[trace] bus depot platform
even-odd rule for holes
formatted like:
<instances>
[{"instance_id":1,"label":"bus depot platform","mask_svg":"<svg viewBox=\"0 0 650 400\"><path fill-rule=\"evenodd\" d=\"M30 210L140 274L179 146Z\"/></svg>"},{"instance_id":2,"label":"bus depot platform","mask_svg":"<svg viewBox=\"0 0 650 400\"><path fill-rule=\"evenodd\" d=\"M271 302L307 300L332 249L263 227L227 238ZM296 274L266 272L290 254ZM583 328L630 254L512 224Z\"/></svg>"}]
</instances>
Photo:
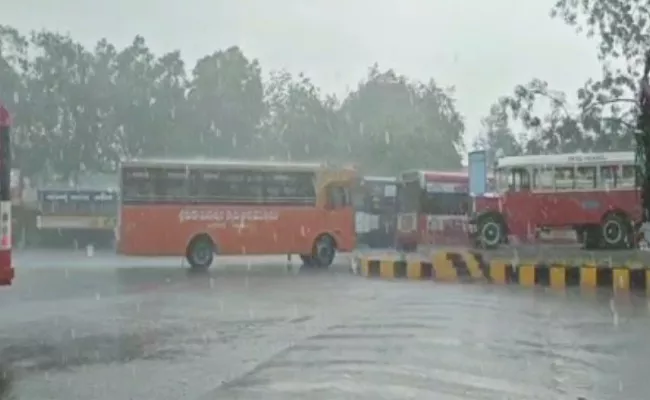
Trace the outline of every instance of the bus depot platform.
<instances>
[{"instance_id":1,"label":"bus depot platform","mask_svg":"<svg viewBox=\"0 0 650 400\"><path fill-rule=\"evenodd\" d=\"M650 263L639 263L641 259L650 256L645 252L631 262L613 262L612 258L573 260L548 259L544 261L504 258L477 251L464 249L434 250L430 254L414 253L384 252L375 254L359 255L354 259L351 270L353 274L371 278L426 280L445 282L470 282L503 285L517 285L527 287L545 287L557 289L576 287L591 289L607 289L632 292L650 296Z\"/></svg>"}]
</instances>

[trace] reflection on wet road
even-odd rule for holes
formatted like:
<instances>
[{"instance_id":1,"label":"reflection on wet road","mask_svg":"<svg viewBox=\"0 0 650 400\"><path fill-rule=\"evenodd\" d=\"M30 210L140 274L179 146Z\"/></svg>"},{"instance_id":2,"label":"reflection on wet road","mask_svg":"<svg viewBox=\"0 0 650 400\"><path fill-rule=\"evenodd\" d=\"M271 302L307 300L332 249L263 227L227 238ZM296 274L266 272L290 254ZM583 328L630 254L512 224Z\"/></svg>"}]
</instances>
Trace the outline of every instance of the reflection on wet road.
<instances>
[{"instance_id":1,"label":"reflection on wet road","mask_svg":"<svg viewBox=\"0 0 650 400\"><path fill-rule=\"evenodd\" d=\"M68 267L50 255L51 268L25 257L15 288L0 290L0 399L60 399L306 399L577 399L647 399L647 369L650 365L650 318L646 300L625 297L613 299L604 293L591 296L521 288L374 280L349 276L345 264L330 271L308 272L288 271L282 258L236 259L204 276L190 275L178 268L178 261L138 260L129 269L124 260L105 256L88 263L88 259L69 257Z\"/></svg>"}]
</instances>

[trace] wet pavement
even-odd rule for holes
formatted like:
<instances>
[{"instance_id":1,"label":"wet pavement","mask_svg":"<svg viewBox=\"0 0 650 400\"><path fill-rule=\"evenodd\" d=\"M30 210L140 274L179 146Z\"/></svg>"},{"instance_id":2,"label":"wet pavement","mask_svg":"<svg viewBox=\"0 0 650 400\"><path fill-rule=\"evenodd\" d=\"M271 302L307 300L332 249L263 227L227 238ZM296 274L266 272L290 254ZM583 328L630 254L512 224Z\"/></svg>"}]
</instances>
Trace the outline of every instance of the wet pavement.
<instances>
[{"instance_id":1,"label":"wet pavement","mask_svg":"<svg viewBox=\"0 0 650 400\"><path fill-rule=\"evenodd\" d=\"M205 275L188 274L177 259L132 259L99 253L90 260L82 254L32 252L17 255L18 276L14 287L0 289L0 400L87 399L207 399L575 399L581 396L590 399L647 399L647 369L650 365L650 308L646 300L629 297L612 298L607 292L585 297L578 292L557 293L550 290L427 282L374 280L351 276L345 256L331 271L288 270L282 257L229 258Z\"/></svg>"}]
</instances>

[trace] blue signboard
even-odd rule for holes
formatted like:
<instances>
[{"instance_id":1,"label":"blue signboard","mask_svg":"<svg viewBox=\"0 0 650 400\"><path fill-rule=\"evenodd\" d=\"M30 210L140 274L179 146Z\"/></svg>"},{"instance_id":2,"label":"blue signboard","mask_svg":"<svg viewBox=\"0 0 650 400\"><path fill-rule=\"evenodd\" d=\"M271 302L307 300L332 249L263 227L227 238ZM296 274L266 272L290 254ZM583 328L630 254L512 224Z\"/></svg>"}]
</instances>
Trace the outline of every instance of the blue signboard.
<instances>
[{"instance_id":1,"label":"blue signboard","mask_svg":"<svg viewBox=\"0 0 650 400\"><path fill-rule=\"evenodd\" d=\"M487 189L487 156L486 152L481 150L482 151L473 151L468 154L469 189L471 194L476 196L486 193Z\"/></svg>"}]
</instances>

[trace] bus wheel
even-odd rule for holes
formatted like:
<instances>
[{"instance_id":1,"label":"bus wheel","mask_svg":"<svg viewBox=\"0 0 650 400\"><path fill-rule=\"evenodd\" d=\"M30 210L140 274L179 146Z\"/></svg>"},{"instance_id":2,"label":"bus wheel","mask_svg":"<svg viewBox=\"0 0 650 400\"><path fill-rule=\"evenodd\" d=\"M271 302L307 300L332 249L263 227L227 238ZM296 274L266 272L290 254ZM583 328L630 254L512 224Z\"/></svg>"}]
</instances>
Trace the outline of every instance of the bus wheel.
<instances>
[{"instance_id":1,"label":"bus wheel","mask_svg":"<svg viewBox=\"0 0 650 400\"><path fill-rule=\"evenodd\" d=\"M489 249L496 249L502 241L503 243L504 229L502 222L494 216L487 216L479 221L478 228L478 241L480 246Z\"/></svg>"},{"instance_id":2,"label":"bus wheel","mask_svg":"<svg viewBox=\"0 0 650 400\"><path fill-rule=\"evenodd\" d=\"M606 247L612 249L623 249L629 247L629 239L630 233L629 224L624 216L613 214L609 214L603 221L601 228L601 235Z\"/></svg>"},{"instance_id":3,"label":"bus wheel","mask_svg":"<svg viewBox=\"0 0 650 400\"><path fill-rule=\"evenodd\" d=\"M312 249L312 254L310 257L312 261L312 265L325 268L329 267L333 262L336 252L336 246L334 241L331 236L326 234L318 237L315 242Z\"/></svg>"},{"instance_id":4,"label":"bus wheel","mask_svg":"<svg viewBox=\"0 0 650 400\"><path fill-rule=\"evenodd\" d=\"M192 269L197 270L209 268L213 261L215 248L214 244L208 235L199 235L190 241L186 251L186 257Z\"/></svg>"}]
</instances>

